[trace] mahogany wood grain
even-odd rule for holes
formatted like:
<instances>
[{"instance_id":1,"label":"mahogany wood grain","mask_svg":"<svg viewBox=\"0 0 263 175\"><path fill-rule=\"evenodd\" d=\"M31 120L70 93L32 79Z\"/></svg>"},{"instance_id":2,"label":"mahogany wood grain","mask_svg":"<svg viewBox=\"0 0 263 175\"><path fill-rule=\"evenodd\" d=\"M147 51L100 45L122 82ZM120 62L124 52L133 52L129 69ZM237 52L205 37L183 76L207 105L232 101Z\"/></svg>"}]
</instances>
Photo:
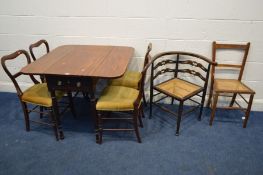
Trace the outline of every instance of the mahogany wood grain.
<instances>
[{"instance_id":1,"label":"mahogany wood grain","mask_svg":"<svg viewBox=\"0 0 263 175\"><path fill-rule=\"evenodd\" d=\"M134 52L134 48L130 47L120 46L107 46L85 45L64 45L57 48L45 55L39 58L39 59L23 68L22 68L21 72L25 74L50 75L56 75L79 76L97 77L106 78L114 78L119 77L123 75L132 56Z\"/></svg>"},{"instance_id":2,"label":"mahogany wood grain","mask_svg":"<svg viewBox=\"0 0 263 175\"><path fill-rule=\"evenodd\" d=\"M89 93L90 98L90 102L93 110L93 116L95 116L95 109L96 99L94 95L95 88L93 83L96 78L116 78L122 76L125 72L128 64L134 52L134 48L130 47L120 46L107 46L85 45L63 45L65 46L60 46L43 56L38 59L34 62L24 67L20 72L24 74L33 75L43 75L46 77L48 89L51 93L52 103L54 110L54 115L58 122L58 131L60 139L64 139L64 136L61 124L59 121L59 115L57 101L55 94L55 90L63 90L68 92L75 91L80 91Z\"/></svg>"}]
</instances>

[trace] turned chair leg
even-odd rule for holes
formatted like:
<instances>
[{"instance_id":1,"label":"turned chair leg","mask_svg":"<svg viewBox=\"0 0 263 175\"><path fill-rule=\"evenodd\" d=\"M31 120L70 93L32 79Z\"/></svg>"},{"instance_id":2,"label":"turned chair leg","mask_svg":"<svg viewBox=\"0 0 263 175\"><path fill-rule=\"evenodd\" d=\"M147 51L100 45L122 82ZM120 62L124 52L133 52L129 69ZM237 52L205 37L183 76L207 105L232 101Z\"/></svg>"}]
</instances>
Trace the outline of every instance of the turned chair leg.
<instances>
[{"instance_id":1,"label":"turned chair leg","mask_svg":"<svg viewBox=\"0 0 263 175\"><path fill-rule=\"evenodd\" d=\"M101 112L98 112L97 110L96 115L97 120L96 118L97 125L96 123L97 127L96 132L96 143L101 144L102 144L102 137L103 131L102 126L103 128L102 124L103 126L102 121L102 116Z\"/></svg>"},{"instance_id":2,"label":"turned chair leg","mask_svg":"<svg viewBox=\"0 0 263 175\"><path fill-rule=\"evenodd\" d=\"M143 128L143 124L142 119L143 111L139 109L139 116L138 114L139 125L142 129Z\"/></svg>"},{"instance_id":3,"label":"turned chair leg","mask_svg":"<svg viewBox=\"0 0 263 175\"><path fill-rule=\"evenodd\" d=\"M139 108L139 116L138 114L139 125L142 129L143 127L142 116L144 119L143 109L142 104Z\"/></svg>"},{"instance_id":4,"label":"turned chair leg","mask_svg":"<svg viewBox=\"0 0 263 175\"><path fill-rule=\"evenodd\" d=\"M141 143L141 141L138 125L138 124L137 120L138 122L139 112L137 107L134 112L133 119L133 124L134 128L138 143Z\"/></svg>"},{"instance_id":5,"label":"turned chair leg","mask_svg":"<svg viewBox=\"0 0 263 175\"><path fill-rule=\"evenodd\" d=\"M214 119L217 103L219 94L216 93L214 96L212 110L210 118L209 126L210 125L211 127Z\"/></svg>"},{"instance_id":6,"label":"turned chair leg","mask_svg":"<svg viewBox=\"0 0 263 175\"><path fill-rule=\"evenodd\" d=\"M59 108L55 94L55 92L56 91L52 90L51 90L50 94L51 92L52 104L52 115L53 115L56 122L59 134L59 137L62 141L64 138L64 134L61 123L60 117Z\"/></svg>"},{"instance_id":7,"label":"turned chair leg","mask_svg":"<svg viewBox=\"0 0 263 175\"><path fill-rule=\"evenodd\" d=\"M28 111L27 104L21 101L22 108L24 113L25 124L26 126L26 131L30 131L30 124Z\"/></svg>"}]
</instances>

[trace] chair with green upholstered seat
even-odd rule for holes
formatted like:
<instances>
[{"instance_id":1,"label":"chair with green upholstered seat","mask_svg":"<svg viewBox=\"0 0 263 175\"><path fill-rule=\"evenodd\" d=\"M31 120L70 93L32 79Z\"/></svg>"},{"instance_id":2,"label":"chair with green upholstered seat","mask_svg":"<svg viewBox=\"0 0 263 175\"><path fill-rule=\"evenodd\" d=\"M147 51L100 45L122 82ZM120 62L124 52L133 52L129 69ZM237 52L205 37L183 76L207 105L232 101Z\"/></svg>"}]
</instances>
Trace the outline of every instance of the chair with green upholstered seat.
<instances>
[{"instance_id":1,"label":"chair with green upholstered seat","mask_svg":"<svg viewBox=\"0 0 263 175\"><path fill-rule=\"evenodd\" d=\"M141 72L133 71L129 70L127 71L126 71L122 77L115 79L114 79L110 81L110 85L119 86L123 86L132 88L137 89L139 88L139 83L141 79L142 75ZM143 68L148 64L151 58L149 54L152 49L152 45L153 44L149 43L146 54L145 53L144 62ZM146 100L145 95L143 90L143 99L145 106L146 104Z\"/></svg>"},{"instance_id":2,"label":"chair with green upholstered seat","mask_svg":"<svg viewBox=\"0 0 263 175\"><path fill-rule=\"evenodd\" d=\"M12 61L17 58L18 59L26 58L27 65L28 64L32 63L31 62L29 54L24 50L19 50L9 55L3 56L1 59L1 63L4 70L12 81L16 89L18 97L21 103L23 109L26 127L26 131L30 131L30 121L36 123L42 124L53 127L56 138L58 141L58 125L60 121L60 119L59 118L55 118L53 113L52 102L51 96L48 90L47 84L38 82L32 75L29 75L34 84L34 85L30 87L24 91L22 91L16 79L22 75L21 71L16 73L15 74L11 73L6 64L7 61ZM42 114L44 114L50 117L50 122L46 122L46 120L30 120L28 115L32 112L36 112ZM60 100L64 95L64 93L60 91L56 91L56 96L57 100ZM41 110L39 111L38 112L37 107L41 107L46 110L45 111ZM31 109L30 110L28 104L35 106ZM69 95L69 100L71 101L72 99Z\"/></svg>"},{"instance_id":3,"label":"chair with green upholstered seat","mask_svg":"<svg viewBox=\"0 0 263 175\"><path fill-rule=\"evenodd\" d=\"M102 135L104 131L135 131L136 136L139 143L141 143L141 140L139 132L139 125L142 127L143 127L142 121L143 111L142 100L143 96L143 92L144 82L146 71L149 65L150 64L145 64L143 71L140 74L140 78L138 82L138 88L135 88L123 86L118 86L112 85L105 88L97 101L96 106L96 112L97 110L96 119L96 142L100 144L102 143ZM112 121L119 121L128 120L132 121L133 127L117 128L105 128L104 123L105 120ZM126 113L131 114L131 117L122 115L117 117L116 116L112 117L112 116L108 114L114 112L118 113L113 113L114 115L125 112ZM147 57L151 57L149 56L150 49L148 48ZM139 120L139 124L138 126L138 122Z\"/></svg>"},{"instance_id":4,"label":"chair with green upholstered seat","mask_svg":"<svg viewBox=\"0 0 263 175\"><path fill-rule=\"evenodd\" d=\"M35 53L37 49L38 52L42 52L40 51L43 47L42 46L44 45L45 47L45 51L47 51L43 53L48 54L50 50L50 49L49 45L47 41L43 39L40 40L30 45L29 48L30 54L32 59L34 59L31 61L36 61L37 59L36 55L38 54ZM73 100L70 100L70 104L72 111L74 115L75 116L76 116L75 113L74 107ZM44 83L46 82L46 80L44 76L45 75L40 75L41 82ZM72 98L72 94L73 93L69 92L66 94L70 97L68 98ZM43 112L44 106L41 106L40 109L40 111ZM43 115L41 112L40 114L41 119L43 116ZM42 47L42 48L40 48L38 47Z\"/></svg>"}]
</instances>

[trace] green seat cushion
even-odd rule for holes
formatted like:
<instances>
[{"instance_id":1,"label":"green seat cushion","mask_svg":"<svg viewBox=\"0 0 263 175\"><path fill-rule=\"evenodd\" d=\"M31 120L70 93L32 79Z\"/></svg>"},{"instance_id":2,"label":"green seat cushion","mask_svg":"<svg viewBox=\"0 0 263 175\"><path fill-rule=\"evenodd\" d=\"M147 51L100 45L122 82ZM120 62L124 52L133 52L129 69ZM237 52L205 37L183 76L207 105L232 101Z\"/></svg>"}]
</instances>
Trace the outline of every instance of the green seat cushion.
<instances>
[{"instance_id":1,"label":"green seat cushion","mask_svg":"<svg viewBox=\"0 0 263 175\"><path fill-rule=\"evenodd\" d=\"M51 96L48 90L47 85L46 83L39 83L41 84L36 84L32 86L24 91L22 97L22 101L25 102L33 104L47 107L51 107L52 105L52 101ZM56 97L57 99L61 99L63 97L64 93L65 92L60 91L56 91Z\"/></svg>"},{"instance_id":2,"label":"green seat cushion","mask_svg":"<svg viewBox=\"0 0 263 175\"><path fill-rule=\"evenodd\" d=\"M134 110L134 103L138 97L139 93L139 91L135 89L127 87L121 86L107 86L103 91L100 97L97 102L96 107L97 110L106 111L125 111Z\"/></svg>"}]
</instances>

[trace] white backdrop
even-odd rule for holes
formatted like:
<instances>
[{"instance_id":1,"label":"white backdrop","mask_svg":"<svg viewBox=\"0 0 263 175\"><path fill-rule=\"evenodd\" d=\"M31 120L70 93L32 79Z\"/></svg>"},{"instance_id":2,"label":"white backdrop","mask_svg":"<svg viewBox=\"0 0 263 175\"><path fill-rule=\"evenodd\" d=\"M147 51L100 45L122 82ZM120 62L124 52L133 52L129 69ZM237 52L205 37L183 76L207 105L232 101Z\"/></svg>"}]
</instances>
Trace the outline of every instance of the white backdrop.
<instances>
[{"instance_id":1,"label":"white backdrop","mask_svg":"<svg viewBox=\"0 0 263 175\"><path fill-rule=\"evenodd\" d=\"M233 42L238 43L251 42L251 47L243 78L243 81L253 88L256 92L253 108L255 110L263 110L263 39L262 35L263 29L263 13L262 8L263 4L263 0L197 0L105 0L23 0L2 0L0 8L0 56L13 52L19 49L28 49L28 45L40 39L45 39L49 42L51 49L63 44L90 44L125 45L135 47L135 54L130 64L130 69L139 70L141 69L143 58L148 42L153 42L153 54L163 51L170 50L184 50L198 53L211 58L211 44L214 40L228 43ZM13 85L0 67L0 91L14 91ZM25 79L21 81L27 86ZM20 65L14 65L15 69Z\"/></svg>"}]
</instances>

